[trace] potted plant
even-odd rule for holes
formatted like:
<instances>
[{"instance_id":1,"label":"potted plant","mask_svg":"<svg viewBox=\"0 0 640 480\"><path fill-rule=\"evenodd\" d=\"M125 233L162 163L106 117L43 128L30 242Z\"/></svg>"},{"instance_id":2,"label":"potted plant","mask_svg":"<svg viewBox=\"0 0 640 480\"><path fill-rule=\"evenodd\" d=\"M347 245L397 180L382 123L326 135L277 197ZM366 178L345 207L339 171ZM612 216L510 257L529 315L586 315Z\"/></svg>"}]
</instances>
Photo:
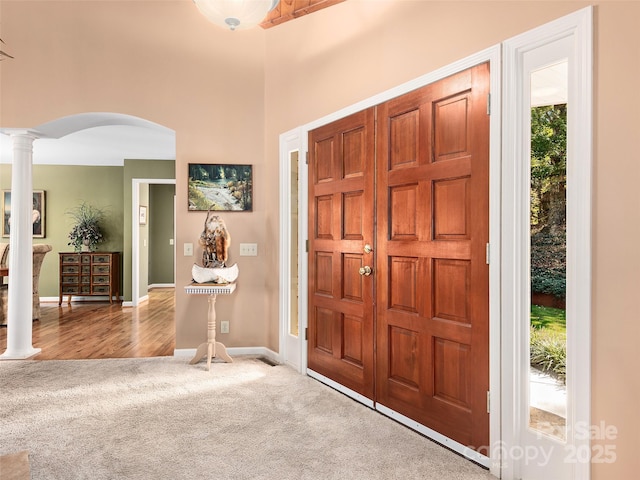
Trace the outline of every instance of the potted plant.
<instances>
[{"instance_id":1,"label":"potted plant","mask_svg":"<svg viewBox=\"0 0 640 480\"><path fill-rule=\"evenodd\" d=\"M104 236L101 231L99 223L104 217L104 211L99 208L83 202L82 203L66 213L76 222L68 236L71 241L67 244L74 247L75 252L86 251L95 251L97 244L104 241Z\"/></svg>"}]
</instances>

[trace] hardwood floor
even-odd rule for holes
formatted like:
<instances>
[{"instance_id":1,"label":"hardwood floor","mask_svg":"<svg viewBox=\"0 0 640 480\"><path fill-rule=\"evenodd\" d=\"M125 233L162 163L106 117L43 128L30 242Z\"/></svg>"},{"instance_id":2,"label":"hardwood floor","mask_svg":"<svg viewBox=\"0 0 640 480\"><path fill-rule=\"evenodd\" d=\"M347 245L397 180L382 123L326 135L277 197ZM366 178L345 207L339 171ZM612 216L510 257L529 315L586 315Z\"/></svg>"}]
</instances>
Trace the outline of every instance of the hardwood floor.
<instances>
[{"instance_id":1,"label":"hardwood floor","mask_svg":"<svg viewBox=\"0 0 640 480\"><path fill-rule=\"evenodd\" d=\"M149 291L149 300L137 307L123 307L119 304L110 304L106 302L73 302L69 306L64 300L61 308L55 303L41 303L41 318L33 323L33 346L42 349L41 353L32 358L39 360L66 359L122 358L162 356L170 356L174 355L175 337L175 321L174 288L158 288ZM7 340L7 329L3 327L0 331L0 353L6 350Z\"/></svg>"}]
</instances>

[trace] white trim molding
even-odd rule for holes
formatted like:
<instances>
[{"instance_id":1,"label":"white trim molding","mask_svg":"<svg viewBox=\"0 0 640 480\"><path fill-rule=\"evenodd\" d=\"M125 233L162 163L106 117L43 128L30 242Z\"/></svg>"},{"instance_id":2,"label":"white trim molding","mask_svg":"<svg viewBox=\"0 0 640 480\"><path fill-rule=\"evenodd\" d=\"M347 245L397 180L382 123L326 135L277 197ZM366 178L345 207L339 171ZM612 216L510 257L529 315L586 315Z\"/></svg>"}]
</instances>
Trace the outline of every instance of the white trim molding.
<instances>
[{"instance_id":1,"label":"white trim molding","mask_svg":"<svg viewBox=\"0 0 640 480\"><path fill-rule=\"evenodd\" d=\"M306 313L302 306L302 296L298 293L298 336L290 334L290 326L292 319L291 301L292 279L291 271L292 267L291 254L294 248L298 251L297 257L298 287L301 278L306 278L306 269L302 266L306 263L304 230L302 222L306 215L302 215L301 205L306 205L300 198L301 186L305 173L305 155L302 149L301 135L300 129L295 129L280 135L280 214L279 267L280 277L279 294L279 310L280 314L279 337L279 350L282 361L303 374L302 357L303 341ZM294 197L291 182L291 153L298 151L298 190ZM297 198L298 218L297 222L298 240L296 245L291 241L292 221L291 217L292 201Z\"/></svg>"},{"instance_id":2,"label":"white trim molding","mask_svg":"<svg viewBox=\"0 0 640 480\"><path fill-rule=\"evenodd\" d=\"M264 357L276 364L281 364L282 362L279 354L266 347L227 347L226 350L230 357L241 356L259 356ZM196 348L191 348L187 349L174 349L174 357L180 357L178 358L188 357L193 358L196 353Z\"/></svg>"}]
</instances>

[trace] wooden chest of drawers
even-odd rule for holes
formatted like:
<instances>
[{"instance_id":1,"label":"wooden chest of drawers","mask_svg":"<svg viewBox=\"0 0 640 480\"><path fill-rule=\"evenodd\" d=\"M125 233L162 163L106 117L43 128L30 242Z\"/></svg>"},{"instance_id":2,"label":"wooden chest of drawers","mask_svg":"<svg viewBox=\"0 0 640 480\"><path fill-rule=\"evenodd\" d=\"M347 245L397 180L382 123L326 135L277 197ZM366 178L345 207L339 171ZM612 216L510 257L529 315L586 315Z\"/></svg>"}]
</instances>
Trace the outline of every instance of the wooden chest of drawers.
<instances>
[{"instance_id":1,"label":"wooden chest of drawers","mask_svg":"<svg viewBox=\"0 0 640 480\"><path fill-rule=\"evenodd\" d=\"M120 264L120 254L116 252L89 252L75 253L59 253L59 269L60 277L59 304L60 306L64 295L68 295L68 303L71 303L71 296L108 296L110 303L113 303L113 296L119 302Z\"/></svg>"}]
</instances>

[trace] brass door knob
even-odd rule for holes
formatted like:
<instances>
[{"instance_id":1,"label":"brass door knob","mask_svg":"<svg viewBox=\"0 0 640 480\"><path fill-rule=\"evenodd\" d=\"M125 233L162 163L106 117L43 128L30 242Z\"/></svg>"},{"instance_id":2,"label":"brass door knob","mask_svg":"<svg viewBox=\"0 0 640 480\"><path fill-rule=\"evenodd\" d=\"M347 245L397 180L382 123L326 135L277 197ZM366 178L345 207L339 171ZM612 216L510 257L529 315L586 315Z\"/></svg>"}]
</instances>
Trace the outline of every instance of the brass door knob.
<instances>
[{"instance_id":1,"label":"brass door knob","mask_svg":"<svg viewBox=\"0 0 640 480\"><path fill-rule=\"evenodd\" d=\"M366 266L359 268L359 274L365 276L369 276L372 272L372 271L371 267L367 266Z\"/></svg>"}]
</instances>

